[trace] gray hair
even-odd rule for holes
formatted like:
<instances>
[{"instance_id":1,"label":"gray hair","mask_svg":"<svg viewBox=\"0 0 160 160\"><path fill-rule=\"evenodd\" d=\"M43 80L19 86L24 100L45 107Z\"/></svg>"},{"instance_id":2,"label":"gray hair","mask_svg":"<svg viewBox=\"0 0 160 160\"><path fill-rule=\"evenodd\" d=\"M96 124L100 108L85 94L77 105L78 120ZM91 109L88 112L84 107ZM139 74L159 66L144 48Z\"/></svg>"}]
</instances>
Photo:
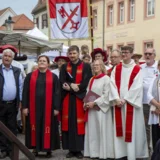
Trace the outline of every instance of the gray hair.
<instances>
[{"instance_id":1,"label":"gray hair","mask_svg":"<svg viewBox=\"0 0 160 160\"><path fill-rule=\"evenodd\" d=\"M150 47L149 47L145 49L145 53L147 49L152 49L154 54L155 54L156 57L156 50L154 48Z\"/></svg>"},{"instance_id":2,"label":"gray hair","mask_svg":"<svg viewBox=\"0 0 160 160\"><path fill-rule=\"evenodd\" d=\"M15 54L11 49L5 49L4 51L3 49L2 57L3 57L5 53L11 53L13 58L14 58Z\"/></svg>"},{"instance_id":3,"label":"gray hair","mask_svg":"<svg viewBox=\"0 0 160 160\"><path fill-rule=\"evenodd\" d=\"M121 54L121 51L118 49L114 49L110 52L112 53L116 51L117 52L120 54Z\"/></svg>"}]
</instances>

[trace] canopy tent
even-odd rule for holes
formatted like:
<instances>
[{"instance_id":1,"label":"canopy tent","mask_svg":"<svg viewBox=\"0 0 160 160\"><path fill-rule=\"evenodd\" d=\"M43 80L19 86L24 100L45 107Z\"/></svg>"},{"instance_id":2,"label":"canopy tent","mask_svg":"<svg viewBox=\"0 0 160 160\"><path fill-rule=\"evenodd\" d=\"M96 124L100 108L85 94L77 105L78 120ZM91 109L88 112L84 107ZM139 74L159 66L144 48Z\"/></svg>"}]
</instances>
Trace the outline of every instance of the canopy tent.
<instances>
[{"instance_id":1,"label":"canopy tent","mask_svg":"<svg viewBox=\"0 0 160 160\"><path fill-rule=\"evenodd\" d=\"M26 34L25 33L11 32L0 31L0 45L10 44L18 48L19 49L19 53L28 54L28 53L33 54L38 54L53 50L59 51L61 52L63 44L64 43L58 43L52 42L38 38L37 37Z\"/></svg>"},{"instance_id":2,"label":"canopy tent","mask_svg":"<svg viewBox=\"0 0 160 160\"><path fill-rule=\"evenodd\" d=\"M34 28L33 29L28 31L26 34L36 37L41 39L48 40L49 40L48 36L47 36L36 27Z\"/></svg>"}]
</instances>

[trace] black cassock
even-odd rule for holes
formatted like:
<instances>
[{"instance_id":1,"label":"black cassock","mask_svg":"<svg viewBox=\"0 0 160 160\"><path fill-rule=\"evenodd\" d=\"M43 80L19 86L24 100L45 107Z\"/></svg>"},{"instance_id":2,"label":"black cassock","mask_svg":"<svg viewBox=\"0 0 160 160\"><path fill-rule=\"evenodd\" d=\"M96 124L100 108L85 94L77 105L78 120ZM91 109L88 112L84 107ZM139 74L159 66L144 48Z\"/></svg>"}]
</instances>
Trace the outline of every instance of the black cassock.
<instances>
[{"instance_id":1,"label":"black cassock","mask_svg":"<svg viewBox=\"0 0 160 160\"><path fill-rule=\"evenodd\" d=\"M60 148L60 144L58 128L58 123L57 116L54 116L54 109L56 110L60 110L60 103L61 99L60 92L60 86L59 81L56 75L54 73L53 76L53 97L52 106L51 125L51 140L50 145L51 143L51 148L46 150L43 146L44 146L44 130L45 110L45 97L47 94L45 93L46 73L43 73L39 72L36 84L36 148L31 146L31 135L30 120L28 115L26 118L26 123L25 142L26 146L30 149L34 148L38 151L48 151L58 149ZM31 73L27 75L27 76L24 83L23 95L22 104L23 108L29 108L29 103L30 99L29 97L30 89L30 85Z\"/></svg>"},{"instance_id":2,"label":"black cassock","mask_svg":"<svg viewBox=\"0 0 160 160\"><path fill-rule=\"evenodd\" d=\"M78 135L77 130L77 122L76 101L76 97L83 100L83 97L84 99L86 93L86 89L90 79L92 76L91 68L89 64L86 64L84 63L82 74L82 81L79 86L79 90L80 89L78 92L70 91L69 108L68 132L66 132L62 131L62 145L63 149L67 149L74 152L84 150L84 135ZM72 70L72 74L71 74L73 78L71 78L67 72L67 64L63 65L60 72L60 79L61 85L66 82L66 83L70 84L71 83L75 83L75 82L77 67L81 63L80 59L79 62L76 64L72 64L71 62ZM68 92L62 89L62 101Z\"/></svg>"}]
</instances>

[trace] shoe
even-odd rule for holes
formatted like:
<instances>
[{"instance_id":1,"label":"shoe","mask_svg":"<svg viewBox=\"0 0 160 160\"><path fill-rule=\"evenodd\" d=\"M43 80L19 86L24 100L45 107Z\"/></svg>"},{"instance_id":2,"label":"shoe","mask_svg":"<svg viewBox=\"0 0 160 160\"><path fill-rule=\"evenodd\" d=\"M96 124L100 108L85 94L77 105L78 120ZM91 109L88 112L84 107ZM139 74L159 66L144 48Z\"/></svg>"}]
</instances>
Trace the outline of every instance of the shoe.
<instances>
[{"instance_id":1,"label":"shoe","mask_svg":"<svg viewBox=\"0 0 160 160\"><path fill-rule=\"evenodd\" d=\"M70 152L68 154L67 152L66 158L70 158L74 157L74 156L73 152L68 151Z\"/></svg>"},{"instance_id":2,"label":"shoe","mask_svg":"<svg viewBox=\"0 0 160 160\"><path fill-rule=\"evenodd\" d=\"M3 159L7 157L7 152L0 152L0 159Z\"/></svg>"},{"instance_id":3,"label":"shoe","mask_svg":"<svg viewBox=\"0 0 160 160\"><path fill-rule=\"evenodd\" d=\"M76 158L81 159L83 158L83 154L80 152L76 152L75 154Z\"/></svg>"},{"instance_id":4,"label":"shoe","mask_svg":"<svg viewBox=\"0 0 160 160\"><path fill-rule=\"evenodd\" d=\"M51 158L52 156L52 152L47 152L45 156L45 158Z\"/></svg>"},{"instance_id":5,"label":"shoe","mask_svg":"<svg viewBox=\"0 0 160 160\"><path fill-rule=\"evenodd\" d=\"M38 152L34 149L32 152L36 158L38 156Z\"/></svg>"}]
</instances>

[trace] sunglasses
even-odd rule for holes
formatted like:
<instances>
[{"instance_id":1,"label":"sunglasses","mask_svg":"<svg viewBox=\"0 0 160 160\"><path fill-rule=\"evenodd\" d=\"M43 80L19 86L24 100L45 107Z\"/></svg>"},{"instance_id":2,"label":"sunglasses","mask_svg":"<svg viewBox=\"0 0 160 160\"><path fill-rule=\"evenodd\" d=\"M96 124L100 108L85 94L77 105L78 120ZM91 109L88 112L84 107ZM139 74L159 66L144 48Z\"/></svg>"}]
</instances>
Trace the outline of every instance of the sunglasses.
<instances>
[{"instance_id":1,"label":"sunglasses","mask_svg":"<svg viewBox=\"0 0 160 160\"><path fill-rule=\"evenodd\" d=\"M154 53L149 53L148 52L144 53L145 56L149 55L150 56Z\"/></svg>"}]
</instances>

